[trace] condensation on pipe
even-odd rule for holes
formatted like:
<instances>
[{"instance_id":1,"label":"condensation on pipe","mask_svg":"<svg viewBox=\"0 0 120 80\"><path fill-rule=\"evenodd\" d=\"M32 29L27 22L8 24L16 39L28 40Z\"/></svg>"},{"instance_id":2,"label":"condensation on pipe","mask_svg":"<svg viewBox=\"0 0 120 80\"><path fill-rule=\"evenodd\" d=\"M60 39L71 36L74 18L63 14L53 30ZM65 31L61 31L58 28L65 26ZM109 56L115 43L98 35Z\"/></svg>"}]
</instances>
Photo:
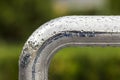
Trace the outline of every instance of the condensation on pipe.
<instances>
[{"instance_id":1,"label":"condensation on pipe","mask_svg":"<svg viewBox=\"0 0 120 80\"><path fill-rule=\"evenodd\" d=\"M54 55L58 50L67 46L120 46L120 16L64 16L66 17L61 17L50 21L44 24L37 29L29 38L26 42L23 48L22 53L20 57L19 64L19 80L48 80L48 70L50 62Z\"/></svg>"}]
</instances>

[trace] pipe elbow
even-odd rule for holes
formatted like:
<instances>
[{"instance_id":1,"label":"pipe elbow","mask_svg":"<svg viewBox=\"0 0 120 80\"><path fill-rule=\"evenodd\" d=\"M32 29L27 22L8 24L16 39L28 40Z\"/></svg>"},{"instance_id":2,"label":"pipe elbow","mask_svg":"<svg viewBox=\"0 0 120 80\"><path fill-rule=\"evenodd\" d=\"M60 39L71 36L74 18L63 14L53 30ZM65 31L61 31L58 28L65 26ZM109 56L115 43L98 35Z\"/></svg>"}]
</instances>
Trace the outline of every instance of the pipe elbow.
<instances>
[{"instance_id":1,"label":"pipe elbow","mask_svg":"<svg viewBox=\"0 0 120 80\"><path fill-rule=\"evenodd\" d=\"M41 26L29 37L24 46L20 57L19 64L19 80L48 80L47 75L48 77L48 67L51 59L57 50L66 46L71 46L75 45L82 46L120 46L120 17L118 16L64 16L66 17L61 17L50 21L46 23Z\"/></svg>"}]
</instances>

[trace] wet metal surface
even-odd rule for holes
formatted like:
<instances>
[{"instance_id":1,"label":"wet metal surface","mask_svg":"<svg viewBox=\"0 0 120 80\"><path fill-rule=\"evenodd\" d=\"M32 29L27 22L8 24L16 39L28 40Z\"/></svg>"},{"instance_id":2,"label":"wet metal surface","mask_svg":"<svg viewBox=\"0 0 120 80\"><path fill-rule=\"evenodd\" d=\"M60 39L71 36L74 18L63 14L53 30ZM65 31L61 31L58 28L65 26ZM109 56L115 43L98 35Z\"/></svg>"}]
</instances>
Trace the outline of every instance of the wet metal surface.
<instances>
[{"instance_id":1,"label":"wet metal surface","mask_svg":"<svg viewBox=\"0 0 120 80\"><path fill-rule=\"evenodd\" d=\"M37 29L29 38L25 44L20 58L19 65L19 80L48 80L48 69L49 63L51 59L57 50L63 47L68 45L73 46L73 45L84 46L120 46L120 17L118 16L67 16L65 17L61 17L50 21L44 24Z\"/></svg>"}]
</instances>

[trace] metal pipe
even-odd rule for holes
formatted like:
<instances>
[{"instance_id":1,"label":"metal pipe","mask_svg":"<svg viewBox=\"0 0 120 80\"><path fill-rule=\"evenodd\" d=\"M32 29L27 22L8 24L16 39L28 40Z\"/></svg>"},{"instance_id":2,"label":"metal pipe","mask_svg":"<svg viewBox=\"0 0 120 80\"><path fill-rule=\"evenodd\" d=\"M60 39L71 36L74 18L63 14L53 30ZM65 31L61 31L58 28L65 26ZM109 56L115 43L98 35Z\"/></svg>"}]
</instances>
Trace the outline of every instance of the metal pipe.
<instances>
[{"instance_id":1,"label":"metal pipe","mask_svg":"<svg viewBox=\"0 0 120 80\"><path fill-rule=\"evenodd\" d=\"M48 70L50 62L56 51L64 47L69 46L120 46L120 16L64 16L66 17L61 17L50 21L44 24L37 29L29 38L25 44L23 48L22 53L20 57L19 64L19 80L48 80Z\"/></svg>"}]
</instances>

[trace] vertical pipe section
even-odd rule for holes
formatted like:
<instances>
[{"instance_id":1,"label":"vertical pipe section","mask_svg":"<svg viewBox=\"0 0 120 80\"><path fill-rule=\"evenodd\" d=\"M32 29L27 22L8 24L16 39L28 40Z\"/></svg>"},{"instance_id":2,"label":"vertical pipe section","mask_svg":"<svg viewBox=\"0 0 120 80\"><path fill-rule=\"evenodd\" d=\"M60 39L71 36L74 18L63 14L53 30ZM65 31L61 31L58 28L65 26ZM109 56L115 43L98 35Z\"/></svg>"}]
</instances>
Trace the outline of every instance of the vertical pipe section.
<instances>
[{"instance_id":1,"label":"vertical pipe section","mask_svg":"<svg viewBox=\"0 0 120 80\"><path fill-rule=\"evenodd\" d=\"M29 38L26 42L23 48L22 53L20 57L19 64L19 80L48 80L48 70L50 62L50 61L55 53L56 53L56 51L64 47L69 46L120 46L120 16L64 16L66 17L61 17L50 21L44 24L37 29Z\"/></svg>"}]
</instances>

